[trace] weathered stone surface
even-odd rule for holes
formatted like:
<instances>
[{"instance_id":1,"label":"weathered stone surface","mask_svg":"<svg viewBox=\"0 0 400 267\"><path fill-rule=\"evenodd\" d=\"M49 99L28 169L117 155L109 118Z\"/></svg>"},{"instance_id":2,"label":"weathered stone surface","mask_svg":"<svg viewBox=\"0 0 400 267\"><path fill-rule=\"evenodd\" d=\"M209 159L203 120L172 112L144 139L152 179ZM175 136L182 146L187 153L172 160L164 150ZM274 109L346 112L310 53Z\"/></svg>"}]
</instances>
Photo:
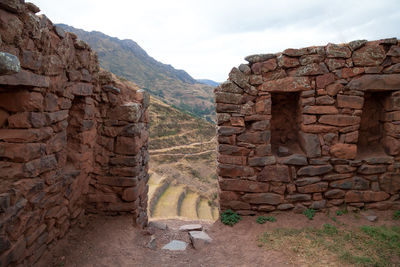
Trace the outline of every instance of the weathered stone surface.
<instances>
[{"instance_id":1,"label":"weathered stone surface","mask_svg":"<svg viewBox=\"0 0 400 267\"><path fill-rule=\"evenodd\" d=\"M316 98L316 102L314 102L318 105L331 105L335 103L336 101L331 97L327 95L323 95L325 96L321 96Z\"/></svg>"},{"instance_id":2,"label":"weathered stone surface","mask_svg":"<svg viewBox=\"0 0 400 267\"><path fill-rule=\"evenodd\" d=\"M133 102L132 102L124 104L109 110L107 114L110 119L114 119L124 121L130 122L137 123L141 117L143 112L141 104Z\"/></svg>"},{"instance_id":3,"label":"weathered stone surface","mask_svg":"<svg viewBox=\"0 0 400 267\"><path fill-rule=\"evenodd\" d=\"M360 90L364 91L369 90L397 90L400 86L400 74L384 74L376 75L368 74L356 79L351 80L346 86L349 90Z\"/></svg>"},{"instance_id":4,"label":"weathered stone surface","mask_svg":"<svg viewBox=\"0 0 400 267\"><path fill-rule=\"evenodd\" d=\"M307 157L303 155L299 154L293 154L283 160L282 163L288 165L294 165L303 166L308 164L307 159Z\"/></svg>"},{"instance_id":5,"label":"weathered stone surface","mask_svg":"<svg viewBox=\"0 0 400 267\"><path fill-rule=\"evenodd\" d=\"M307 201L311 200L311 195L307 194L295 194L291 195L287 195L286 198L287 200L292 202L303 201Z\"/></svg>"},{"instance_id":6,"label":"weathered stone surface","mask_svg":"<svg viewBox=\"0 0 400 267\"><path fill-rule=\"evenodd\" d=\"M299 49L287 48L289 49L285 49L282 53L285 55L293 57L297 57L302 56L308 53L307 48L303 48Z\"/></svg>"},{"instance_id":7,"label":"weathered stone surface","mask_svg":"<svg viewBox=\"0 0 400 267\"><path fill-rule=\"evenodd\" d=\"M23 11L24 7L24 2L19 0L4 0L0 1L0 8L1 8L14 13L20 13Z\"/></svg>"},{"instance_id":8,"label":"weathered stone surface","mask_svg":"<svg viewBox=\"0 0 400 267\"><path fill-rule=\"evenodd\" d=\"M249 193L244 195L243 195L242 199L247 202L253 204L262 204L277 205L282 203L284 198L283 197L283 196L278 194L272 193Z\"/></svg>"},{"instance_id":9,"label":"weathered stone surface","mask_svg":"<svg viewBox=\"0 0 400 267\"><path fill-rule=\"evenodd\" d=\"M305 106L303 109L303 113L308 114L337 114L339 113L336 107L332 106Z\"/></svg>"},{"instance_id":10,"label":"weathered stone surface","mask_svg":"<svg viewBox=\"0 0 400 267\"><path fill-rule=\"evenodd\" d=\"M344 59L328 58L325 61L325 62L328 67L330 71L333 71L337 69L343 68L345 66L346 62Z\"/></svg>"},{"instance_id":11,"label":"weathered stone surface","mask_svg":"<svg viewBox=\"0 0 400 267\"><path fill-rule=\"evenodd\" d=\"M299 60L299 59L291 57L285 56L286 55L281 55L277 58L278 64L279 66L285 68L290 68L295 67L300 65Z\"/></svg>"},{"instance_id":12,"label":"weathered stone surface","mask_svg":"<svg viewBox=\"0 0 400 267\"><path fill-rule=\"evenodd\" d=\"M220 179L219 183L221 190L228 191L250 192L256 193L261 192L267 192L269 189L269 184L265 183L247 180L237 179Z\"/></svg>"},{"instance_id":13,"label":"weathered stone surface","mask_svg":"<svg viewBox=\"0 0 400 267\"><path fill-rule=\"evenodd\" d=\"M249 166L258 167L262 167L266 165L276 164L276 158L273 156L266 156L264 157L252 157L248 159L249 165Z\"/></svg>"},{"instance_id":14,"label":"weathered stone surface","mask_svg":"<svg viewBox=\"0 0 400 267\"><path fill-rule=\"evenodd\" d=\"M354 40L356 41L352 41L348 44L351 50L354 51L358 49L367 43L367 40Z\"/></svg>"},{"instance_id":15,"label":"weathered stone surface","mask_svg":"<svg viewBox=\"0 0 400 267\"><path fill-rule=\"evenodd\" d=\"M274 54L256 54L254 55L250 55L246 57L245 56L245 60L252 64L255 63L269 60L270 59L274 58L277 56Z\"/></svg>"},{"instance_id":16,"label":"weathered stone surface","mask_svg":"<svg viewBox=\"0 0 400 267\"><path fill-rule=\"evenodd\" d=\"M323 192L327 190L328 188L328 183L326 182L317 182L319 183L315 183L300 187L297 188L298 192L301 193L310 193Z\"/></svg>"},{"instance_id":17,"label":"weathered stone surface","mask_svg":"<svg viewBox=\"0 0 400 267\"><path fill-rule=\"evenodd\" d=\"M396 173L383 173L379 178L379 185L382 190L388 193L393 194L398 193L400 189L400 175Z\"/></svg>"},{"instance_id":18,"label":"weathered stone surface","mask_svg":"<svg viewBox=\"0 0 400 267\"><path fill-rule=\"evenodd\" d=\"M364 102L364 97L345 95L339 94L338 96L337 94L337 99L338 107L345 108L351 108L358 109L362 109Z\"/></svg>"},{"instance_id":19,"label":"weathered stone surface","mask_svg":"<svg viewBox=\"0 0 400 267\"><path fill-rule=\"evenodd\" d=\"M243 74L239 69L235 68L233 68L229 74L229 79L241 88L243 89L251 87L250 86L249 81L249 77Z\"/></svg>"},{"instance_id":20,"label":"weathered stone surface","mask_svg":"<svg viewBox=\"0 0 400 267\"><path fill-rule=\"evenodd\" d=\"M215 101L218 103L238 104L241 104L243 99L241 94L237 94L225 92L216 92L215 95Z\"/></svg>"},{"instance_id":21,"label":"weathered stone surface","mask_svg":"<svg viewBox=\"0 0 400 267\"><path fill-rule=\"evenodd\" d=\"M45 88L49 87L50 83L50 79L46 76L42 76L25 70L20 70L18 73L9 75L0 76L0 84L4 85L17 86L41 87L45 87Z\"/></svg>"},{"instance_id":22,"label":"weathered stone surface","mask_svg":"<svg viewBox=\"0 0 400 267\"><path fill-rule=\"evenodd\" d=\"M20 64L19 59L15 56L11 54L3 52L0 52L0 75L6 75L15 74L19 72L20 70Z\"/></svg>"},{"instance_id":23,"label":"weathered stone surface","mask_svg":"<svg viewBox=\"0 0 400 267\"><path fill-rule=\"evenodd\" d=\"M382 173L386 171L386 166L384 165L372 165L364 164L360 166L358 170L358 173L363 174L375 174Z\"/></svg>"},{"instance_id":24,"label":"weathered stone surface","mask_svg":"<svg viewBox=\"0 0 400 267\"><path fill-rule=\"evenodd\" d=\"M253 144L263 144L267 143L270 139L270 131L259 131L257 132L246 132L241 134L237 136L237 141L242 142Z\"/></svg>"},{"instance_id":25,"label":"weathered stone surface","mask_svg":"<svg viewBox=\"0 0 400 267\"><path fill-rule=\"evenodd\" d=\"M179 227L179 231L185 231L183 232L187 231L185 232L192 231L202 231L203 229L203 228L201 224L185 224L187 225L183 225Z\"/></svg>"},{"instance_id":26,"label":"weathered stone surface","mask_svg":"<svg viewBox=\"0 0 400 267\"><path fill-rule=\"evenodd\" d=\"M298 170L297 175L301 176L302 175L315 176L325 174L333 170L333 167L330 165L319 165L315 166L307 166L303 167Z\"/></svg>"},{"instance_id":27,"label":"weathered stone surface","mask_svg":"<svg viewBox=\"0 0 400 267\"><path fill-rule=\"evenodd\" d=\"M324 194L325 197L331 199L340 199L344 197L345 195L345 191L338 189L331 189L333 190L326 191Z\"/></svg>"},{"instance_id":28,"label":"weathered stone surface","mask_svg":"<svg viewBox=\"0 0 400 267\"><path fill-rule=\"evenodd\" d=\"M177 251L182 251L186 250L186 248L188 244L186 242L177 240L173 240L161 248L164 250Z\"/></svg>"},{"instance_id":29,"label":"weathered stone surface","mask_svg":"<svg viewBox=\"0 0 400 267\"><path fill-rule=\"evenodd\" d=\"M212 238L206 233L203 231L190 231L189 233L190 239L192 244L195 249L200 249L209 244L212 242Z\"/></svg>"},{"instance_id":30,"label":"weathered stone surface","mask_svg":"<svg viewBox=\"0 0 400 267\"><path fill-rule=\"evenodd\" d=\"M385 52L383 48L379 46L375 45L367 45L353 52L352 58L355 66L375 66L381 64L385 58Z\"/></svg>"},{"instance_id":31,"label":"weathered stone surface","mask_svg":"<svg viewBox=\"0 0 400 267\"><path fill-rule=\"evenodd\" d=\"M324 63L312 63L307 65L299 67L297 70L295 75L298 76L307 76L324 74L329 72L329 71L327 67Z\"/></svg>"},{"instance_id":32,"label":"weathered stone surface","mask_svg":"<svg viewBox=\"0 0 400 267\"><path fill-rule=\"evenodd\" d=\"M306 77L288 77L279 79L276 80L268 81L262 84L260 89L263 91L272 92L295 92L307 90L311 89L310 83L308 78Z\"/></svg>"},{"instance_id":33,"label":"weathered stone surface","mask_svg":"<svg viewBox=\"0 0 400 267\"><path fill-rule=\"evenodd\" d=\"M309 208L312 209L316 210L320 210L324 208L325 208L326 204L326 200L321 200L317 201L313 201L313 202L310 206Z\"/></svg>"},{"instance_id":34,"label":"weathered stone surface","mask_svg":"<svg viewBox=\"0 0 400 267\"><path fill-rule=\"evenodd\" d=\"M218 164L217 171L218 175L226 177L232 177L230 178L241 177L249 177L254 175L254 171L253 168L246 166L237 165L223 164Z\"/></svg>"},{"instance_id":35,"label":"weathered stone surface","mask_svg":"<svg viewBox=\"0 0 400 267\"><path fill-rule=\"evenodd\" d=\"M216 88L216 92L220 92L218 91L225 92L235 94L241 94L243 93L243 89L239 87L234 83L230 81L225 81L224 83L220 84L220 86Z\"/></svg>"},{"instance_id":36,"label":"weathered stone surface","mask_svg":"<svg viewBox=\"0 0 400 267\"><path fill-rule=\"evenodd\" d=\"M317 157L321 156L321 148L319 139L317 135L303 132L304 131L300 131L299 134L299 139L300 145L304 152L306 153L307 157L314 158L312 157Z\"/></svg>"},{"instance_id":37,"label":"weathered stone surface","mask_svg":"<svg viewBox=\"0 0 400 267\"><path fill-rule=\"evenodd\" d=\"M357 154L357 146L353 144L345 144L337 143L330 148L330 154L335 157L337 158L344 159L355 159Z\"/></svg>"},{"instance_id":38,"label":"weathered stone surface","mask_svg":"<svg viewBox=\"0 0 400 267\"><path fill-rule=\"evenodd\" d=\"M260 181L271 181L286 182L290 182L290 180L289 167L284 165L275 165L271 166L265 166L263 170L259 173L257 179Z\"/></svg>"},{"instance_id":39,"label":"weathered stone surface","mask_svg":"<svg viewBox=\"0 0 400 267\"><path fill-rule=\"evenodd\" d=\"M298 179L296 180L295 183L297 186L303 186L319 182L321 181L321 178L317 177L306 177L308 178L304 178Z\"/></svg>"},{"instance_id":40,"label":"weathered stone surface","mask_svg":"<svg viewBox=\"0 0 400 267\"><path fill-rule=\"evenodd\" d=\"M219 144L218 148L218 152L221 154L228 155L240 156L241 155L245 156L249 154L250 152L250 150L244 147L240 147L231 145L223 144Z\"/></svg>"},{"instance_id":41,"label":"weathered stone surface","mask_svg":"<svg viewBox=\"0 0 400 267\"><path fill-rule=\"evenodd\" d=\"M351 57L351 53L350 49L346 46L340 46L335 44L329 43L326 47L326 53L327 57L336 58L347 58Z\"/></svg>"},{"instance_id":42,"label":"weathered stone surface","mask_svg":"<svg viewBox=\"0 0 400 267\"><path fill-rule=\"evenodd\" d=\"M43 98L42 94L35 92L19 91L15 93L6 93L0 94L0 107L1 107L9 111L15 112L24 111L39 111L43 110Z\"/></svg>"},{"instance_id":43,"label":"weathered stone surface","mask_svg":"<svg viewBox=\"0 0 400 267\"><path fill-rule=\"evenodd\" d=\"M335 188L343 189L347 190L351 189L360 190L365 190L369 189L369 181L361 177L356 176L356 177L351 178L342 180L338 180L330 183L330 187Z\"/></svg>"},{"instance_id":44,"label":"weathered stone surface","mask_svg":"<svg viewBox=\"0 0 400 267\"><path fill-rule=\"evenodd\" d=\"M345 202L349 203L354 202L369 202L382 201L387 199L391 196L390 195L384 192L363 191L362 191L347 191L345 195Z\"/></svg>"},{"instance_id":45,"label":"weathered stone surface","mask_svg":"<svg viewBox=\"0 0 400 267\"><path fill-rule=\"evenodd\" d=\"M245 129L241 127L224 126L220 126L217 128L218 134L219 134L223 136L228 136L236 134L242 133Z\"/></svg>"},{"instance_id":46,"label":"weathered stone surface","mask_svg":"<svg viewBox=\"0 0 400 267\"><path fill-rule=\"evenodd\" d=\"M338 114L336 115L322 115L319 120L320 123L325 124L336 126L344 126L357 125L360 123L361 119L360 117L356 116L342 115Z\"/></svg>"}]
</instances>

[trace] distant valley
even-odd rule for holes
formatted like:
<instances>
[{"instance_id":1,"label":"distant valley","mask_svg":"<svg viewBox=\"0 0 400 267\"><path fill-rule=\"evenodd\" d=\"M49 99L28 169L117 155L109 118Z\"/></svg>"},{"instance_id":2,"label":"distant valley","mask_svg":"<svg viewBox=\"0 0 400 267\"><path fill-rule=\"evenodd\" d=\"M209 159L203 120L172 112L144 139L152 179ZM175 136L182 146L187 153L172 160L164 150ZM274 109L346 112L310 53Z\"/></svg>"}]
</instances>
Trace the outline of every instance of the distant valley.
<instances>
[{"instance_id":1,"label":"distant valley","mask_svg":"<svg viewBox=\"0 0 400 267\"><path fill-rule=\"evenodd\" d=\"M178 70L169 65L160 62L151 57L135 42L131 40L121 40L117 38L109 36L97 31L89 32L63 24L56 24L67 31L77 34L78 38L88 43L98 54L101 67L114 73L135 83L140 87L148 91L154 96L158 97L167 103L192 114L206 119L212 121L215 116L213 94L213 89L217 83L209 80L202 80L200 82L192 78L188 73L183 70Z\"/></svg>"}]
</instances>

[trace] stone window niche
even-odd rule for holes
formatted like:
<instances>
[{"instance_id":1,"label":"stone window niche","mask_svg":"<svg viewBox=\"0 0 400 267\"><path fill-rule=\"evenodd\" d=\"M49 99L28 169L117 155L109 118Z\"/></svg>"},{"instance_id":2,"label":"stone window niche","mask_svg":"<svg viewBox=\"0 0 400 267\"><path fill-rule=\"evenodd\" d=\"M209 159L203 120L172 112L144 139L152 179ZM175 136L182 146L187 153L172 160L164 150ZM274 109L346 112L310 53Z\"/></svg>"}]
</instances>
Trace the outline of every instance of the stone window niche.
<instances>
[{"instance_id":1,"label":"stone window niche","mask_svg":"<svg viewBox=\"0 0 400 267\"><path fill-rule=\"evenodd\" d=\"M299 131L299 125L298 121L299 115L299 93L289 92L291 93L271 93L272 110L271 127L271 143L272 153L280 157L283 157L293 153L303 153L300 148L298 135Z\"/></svg>"},{"instance_id":2,"label":"stone window niche","mask_svg":"<svg viewBox=\"0 0 400 267\"><path fill-rule=\"evenodd\" d=\"M383 144L385 132L384 126L385 110L385 102L390 98L390 92L366 92L364 96L364 106L362 112L359 133L357 149L359 158L374 155L384 155L385 153Z\"/></svg>"}]
</instances>

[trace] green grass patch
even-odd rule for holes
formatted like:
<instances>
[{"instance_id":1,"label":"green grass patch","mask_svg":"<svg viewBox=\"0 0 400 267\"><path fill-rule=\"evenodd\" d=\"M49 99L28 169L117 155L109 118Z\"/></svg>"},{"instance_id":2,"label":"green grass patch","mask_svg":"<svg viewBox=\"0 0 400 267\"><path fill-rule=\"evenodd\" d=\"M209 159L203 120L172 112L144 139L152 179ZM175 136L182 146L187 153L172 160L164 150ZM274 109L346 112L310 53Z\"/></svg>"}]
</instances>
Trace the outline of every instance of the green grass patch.
<instances>
[{"instance_id":1,"label":"green grass patch","mask_svg":"<svg viewBox=\"0 0 400 267\"><path fill-rule=\"evenodd\" d=\"M303 212L303 213L309 220L313 220L314 215L315 217L316 210L312 209L308 209Z\"/></svg>"},{"instance_id":2,"label":"green grass patch","mask_svg":"<svg viewBox=\"0 0 400 267\"><path fill-rule=\"evenodd\" d=\"M382 226L363 226L358 228L348 229L341 229L329 224L324 224L321 229L314 228L288 229L281 228L266 232L258 239L258 246L262 246L269 249L294 252L297 256L296 260L300 263L304 263L310 266L324 266L326 262L339 266L344 265L369 266L400 266L400 226L394 226L390 227Z\"/></svg>"},{"instance_id":3,"label":"green grass patch","mask_svg":"<svg viewBox=\"0 0 400 267\"><path fill-rule=\"evenodd\" d=\"M257 223L262 224L263 224L268 221L269 222L276 222L276 218L272 216L259 216L256 220Z\"/></svg>"},{"instance_id":4,"label":"green grass patch","mask_svg":"<svg viewBox=\"0 0 400 267\"><path fill-rule=\"evenodd\" d=\"M237 223L241 220L241 217L235 212L229 209L227 209L220 215L221 221L223 224L227 225L232 226Z\"/></svg>"},{"instance_id":5,"label":"green grass patch","mask_svg":"<svg viewBox=\"0 0 400 267\"><path fill-rule=\"evenodd\" d=\"M394 212L393 217L394 220L399 220L400 218L400 210L398 210Z\"/></svg>"}]
</instances>

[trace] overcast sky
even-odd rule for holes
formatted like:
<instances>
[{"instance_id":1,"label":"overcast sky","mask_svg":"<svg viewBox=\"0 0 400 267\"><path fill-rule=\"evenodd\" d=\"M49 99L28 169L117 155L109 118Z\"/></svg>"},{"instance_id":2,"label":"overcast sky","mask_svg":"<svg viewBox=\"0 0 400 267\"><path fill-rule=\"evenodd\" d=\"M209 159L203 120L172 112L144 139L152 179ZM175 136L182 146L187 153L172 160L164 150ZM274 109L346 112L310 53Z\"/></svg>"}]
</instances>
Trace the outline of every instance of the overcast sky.
<instances>
[{"instance_id":1,"label":"overcast sky","mask_svg":"<svg viewBox=\"0 0 400 267\"><path fill-rule=\"evenodd\" d=\"M392 37L400 38L400 0L364 0L360 1L346 0L331 1L315 0L292 1L278 0L271 1L263 0L114 0L31 0L55 23L63 23L89 31L96 30L121 39L133 39L151 56L157 60L186 71L195 78L205 78L217 81L224 81L232 67L244 62L244 56L257 53L274 53L289 48L297 48L313 45L324 45L329 42L341 43L359 39L371 40Z\"/></svg>"}]
</instances>

